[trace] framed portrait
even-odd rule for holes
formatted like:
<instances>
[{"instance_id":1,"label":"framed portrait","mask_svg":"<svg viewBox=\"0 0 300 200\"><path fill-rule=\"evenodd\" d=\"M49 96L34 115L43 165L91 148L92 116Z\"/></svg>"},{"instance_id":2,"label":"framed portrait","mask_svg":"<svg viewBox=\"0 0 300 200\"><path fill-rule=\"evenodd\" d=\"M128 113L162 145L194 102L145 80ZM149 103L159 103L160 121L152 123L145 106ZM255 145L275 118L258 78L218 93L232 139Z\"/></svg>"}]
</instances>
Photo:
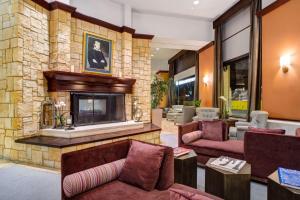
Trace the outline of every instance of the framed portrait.
<instances>
[{"instance_id":1,"label":"framed portrait","mask_svg":"<svg viewBox=\"0 0 300 200\"><path fill-rule=\"evenodd\" d=\"M113 41L101 37L90 33L84 33L83 64L83 70L84 72L93 73L99 73L109 75L113 74L112 73L111 69L112 61L112 49Z\"/></svg>"}]
</instances>

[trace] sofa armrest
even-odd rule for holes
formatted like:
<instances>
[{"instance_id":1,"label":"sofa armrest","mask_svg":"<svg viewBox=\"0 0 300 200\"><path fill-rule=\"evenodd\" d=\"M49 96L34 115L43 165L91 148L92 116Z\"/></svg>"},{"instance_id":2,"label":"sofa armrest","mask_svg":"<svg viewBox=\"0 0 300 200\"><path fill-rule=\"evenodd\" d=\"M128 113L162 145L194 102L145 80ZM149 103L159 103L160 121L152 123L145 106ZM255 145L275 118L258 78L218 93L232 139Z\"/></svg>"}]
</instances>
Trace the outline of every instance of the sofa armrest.
<instances>
[{"instance_id":1,"label":"sofa armrest","mask_svg":"<svg viewBox=\"0 0 300 200\"><path fill-rule=\"evenodd\" d=\"M237 131L247 131L249 128L249 126L237 126L236 129L237 127Z\"/></svg>"},{"instance_id":2,"label":"sofa armrest","mask_svg":"<svg viewBox=\"0 0 300 200\"><path fill-rule=\"evenodd\" d=\"M182 137L185 134L195 131L199 130L199 123L202 123L200 122L192 122L188 123L181 125L178 126L178 146L181 146L183 144Z\"/></svg>"},{"instance_id":3,"label":"sofa armrest","mask_svg":"<svg viewBox=\"0 0 300 200\"><path fill-rule=\"evenodd\" d=\"M201 191L185 185L175 183L172 187L169 188L170 191L174 191L174 192L182 194L188 196L194 197L199 195L200 197L202 196L206 198L204 199L217 200L223 200L220 198L207 193Z\"/></svg>"}]
</instances>

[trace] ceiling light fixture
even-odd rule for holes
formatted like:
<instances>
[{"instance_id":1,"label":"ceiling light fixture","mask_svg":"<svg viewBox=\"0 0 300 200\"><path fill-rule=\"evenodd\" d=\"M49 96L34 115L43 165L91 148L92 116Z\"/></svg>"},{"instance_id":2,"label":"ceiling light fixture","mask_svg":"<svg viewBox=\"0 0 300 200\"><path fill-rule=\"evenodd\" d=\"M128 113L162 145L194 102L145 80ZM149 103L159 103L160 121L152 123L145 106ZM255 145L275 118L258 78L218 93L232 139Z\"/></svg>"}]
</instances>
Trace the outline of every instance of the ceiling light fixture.
<instances>
[{"instance_id":1,"label":"ceiling light fixture","mask_svg":"<svg viewBox=\"0 0 300 200\"><path fill-rule=\"evenodd\" d=\"M198 5L199 4L199 0L194 0L193 3L194 5Z\"/></svg>"},{"instance_id":2,"label":"ceiling light fixture","mask_svg":"<svg viewBox=\"0 0 300 200\"><path fill-rule=\"evenodd\" d=\"M156 51L159 51L161 49L157 48L156 47Z\"/></svg>"}]
</instances>

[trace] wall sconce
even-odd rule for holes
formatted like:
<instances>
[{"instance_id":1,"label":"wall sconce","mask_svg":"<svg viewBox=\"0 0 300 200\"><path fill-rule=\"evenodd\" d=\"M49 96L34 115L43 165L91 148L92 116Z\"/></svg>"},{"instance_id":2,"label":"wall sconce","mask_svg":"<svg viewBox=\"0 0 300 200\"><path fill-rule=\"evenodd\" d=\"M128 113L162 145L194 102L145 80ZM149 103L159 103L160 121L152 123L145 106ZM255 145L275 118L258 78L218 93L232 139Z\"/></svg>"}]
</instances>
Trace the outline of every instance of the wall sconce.
<instances>
[{"instance_id":1,"label":"wall sconce","mask_svg":"<svg viewBox=\"0 0 300 200\"><path fill-rule=\"evenodd\" d=\"M203 78L203 82L205 85L206 87L208 85L209 79L208 75L205 75Z\"/></svg>"},{"instance_id":2,"label":"wall sconce","mask_svg":"<svg viewBox=\"0 0 300 200\"><path fill-rule=\"evenodd\" d=\"M287 73L289 70L289 68L291 64L291 56L289 55L283 55L285 56L280 57L280 66L283 72L283 73Z\"/></svg>"}]
</instances>

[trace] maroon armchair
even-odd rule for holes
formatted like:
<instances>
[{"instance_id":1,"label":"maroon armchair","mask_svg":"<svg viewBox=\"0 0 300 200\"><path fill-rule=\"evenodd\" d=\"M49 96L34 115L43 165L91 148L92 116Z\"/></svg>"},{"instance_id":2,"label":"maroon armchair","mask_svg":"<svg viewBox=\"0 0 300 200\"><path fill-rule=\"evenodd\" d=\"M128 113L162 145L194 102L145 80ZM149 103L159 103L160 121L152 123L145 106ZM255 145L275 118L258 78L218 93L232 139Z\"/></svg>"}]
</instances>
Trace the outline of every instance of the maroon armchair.
<instances>
[{"instance_id":1,"label":"maroon armchair","mask_svg":"<svg viewBox=\"0 0 300 200\"><path fill-rule=\"evenodd\" d=\"M134 186L125 183L118 180L115 180L75 196L70 198L65 196L63 188L61 188L62 195L62 199L83 200L96 200L100 199L111 200L125 199L162 200L170 200L170 187L175 189L194 193L195 194L206 197L206 199L219 200L220 198L215 197L204 192L185 186L178 184L174 184L174 164L173 149L170 147L165 147L163 159L160 169L159 178L155 189L151 191L146 191ZM111 162L125 158L126 158L131 144L131 140L125 140L116 142L86 149L63 154L61 161L61 183L63 183L64 178L68 175Z\"/></svg>"},{"instance_id":2,"label":"maroon armchair","mask_svg":"<svg viewBox=\"0 0 300 200\"><path fill-rule=\"evenodd\" d=\"M245 159L248 163L251 163L251 173L253 177L259 178L264 180L279 167L291 168L292 169L300 170L300 137L291 136L279 134L267 133L263 133L248 131L245 135L244 141Z\"/></svg>"}]
</instances>

